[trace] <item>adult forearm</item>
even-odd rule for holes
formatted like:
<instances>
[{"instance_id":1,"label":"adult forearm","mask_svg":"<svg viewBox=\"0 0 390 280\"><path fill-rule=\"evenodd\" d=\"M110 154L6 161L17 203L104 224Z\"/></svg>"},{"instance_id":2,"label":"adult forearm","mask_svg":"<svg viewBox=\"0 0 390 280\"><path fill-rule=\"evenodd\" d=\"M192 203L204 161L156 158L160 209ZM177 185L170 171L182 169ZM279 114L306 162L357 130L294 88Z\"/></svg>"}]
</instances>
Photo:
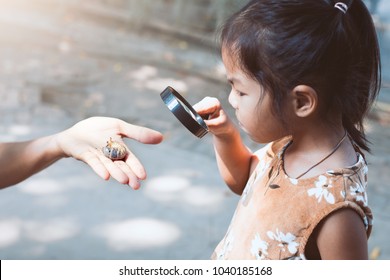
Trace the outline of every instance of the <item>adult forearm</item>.
<instances>
[{"instance_id":1,"label":"adult forearm","mask_svg":"<svg viewBox=\"0 0 390 280\"><path fill-rule=\"evenodd\" d=\"M47 167L64 156L63 152L58 147L55 139L55 135L36 139L31 141L12 143L0 143L0 188L4 188L18 183Z\"/></svg>"},{"instance_id":2,"label":"adult forearm","mask_svg":"<svg viewBox=\"0 0 390 280\"><path fill-rule=\"evenodd\" d=\"M241 195L244 188L249 177L251 162L252 154L250 150L244 145L238 131L237 132L228 137L222 137L214 136L214 145L218 167L222 177L225 182L234 193Z\"/></svg>"}]
</instances>

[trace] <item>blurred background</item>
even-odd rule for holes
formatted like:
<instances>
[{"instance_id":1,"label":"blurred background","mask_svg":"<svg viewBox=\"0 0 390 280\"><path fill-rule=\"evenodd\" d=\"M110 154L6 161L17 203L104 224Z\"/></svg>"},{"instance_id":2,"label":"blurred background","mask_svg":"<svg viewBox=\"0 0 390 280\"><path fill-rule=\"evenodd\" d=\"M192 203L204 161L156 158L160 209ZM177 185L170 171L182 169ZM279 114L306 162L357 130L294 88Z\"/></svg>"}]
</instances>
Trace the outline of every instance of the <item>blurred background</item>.
<instances>
[{"instance_id":1,"label":"blurred background","mask_svg":"<svg viewBox=\"0 0 390 280\"><path fill-rule=\"evenodd\" d=\"M216 165L210 135L197 140L177 122L161 101L159 93L170 84L193 104L208 95L220 98L228 112L230 108L226 102L229 87L226 82L216 43L216 31L225 18L247 1L233 0L205 0L195 1L173 0L0 0L0 141L20 141L53 133L67 128L82 119L97 115L116 117L135 124L148 126L164 133L165 141L157 146L140 145L130 140L126 142L143 163L149 174L140 191L133 191L113 181L103 182L85 165L70 159L64 159L19 185L0 191L0 259L208 259L215 247L226 231L238 200L227 188L219 177ZM370 259L390 259L390 245L386 237L390 230L390 129L390 1L371 0L365 1L371 12L376 25L382 53L383 85L380 96L367 121L368 136L373 143L373 153L368 156L370 167L369 200L375 215L374 229L369 242ZM248 146L254 149L260 148L243 135Z\"/></svg>"}]
</instances>

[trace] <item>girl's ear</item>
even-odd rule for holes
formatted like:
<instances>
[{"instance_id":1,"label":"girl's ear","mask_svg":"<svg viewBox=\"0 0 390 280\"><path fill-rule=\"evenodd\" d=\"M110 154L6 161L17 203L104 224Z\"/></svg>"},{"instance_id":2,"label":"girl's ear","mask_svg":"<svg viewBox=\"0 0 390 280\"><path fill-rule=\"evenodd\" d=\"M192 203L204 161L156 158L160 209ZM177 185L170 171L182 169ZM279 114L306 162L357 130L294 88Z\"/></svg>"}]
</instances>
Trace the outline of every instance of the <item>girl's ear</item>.
<instances>
[{"instance_id":1,"label":"girl's ear","mask_svg":"<svg viewBox=\"0 0 390 280\"><path fill-rule=\"evenodd\" d=\"M313 115L313 114L316 110L318 105L318 96L316 92L312 87L304 85L298 85L293 89L291 93L293 102L293 109L296 116L301 117L307 117Z\"/></svg>"}]
</instances>

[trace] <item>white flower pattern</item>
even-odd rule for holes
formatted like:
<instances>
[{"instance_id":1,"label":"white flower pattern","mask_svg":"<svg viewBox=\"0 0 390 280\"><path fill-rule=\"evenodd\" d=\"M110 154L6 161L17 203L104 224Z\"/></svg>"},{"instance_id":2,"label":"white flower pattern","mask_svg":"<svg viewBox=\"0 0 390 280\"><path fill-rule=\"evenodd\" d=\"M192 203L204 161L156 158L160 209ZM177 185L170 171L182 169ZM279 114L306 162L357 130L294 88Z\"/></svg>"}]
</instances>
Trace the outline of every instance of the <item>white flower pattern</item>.
<instances>
[{"instance_id":1,"label":"white flower pattern","mask_svg":"<svg viewBox=\"0 0 390 280\"><path fill-rule=\"evenodd\" d=\"M270 239L274 240L279 242L278 246L281 247L282 252L286 251L286 247L291 254L296 254L298 250L299 243L296 242L296 236L288 232L286 234L276 229L276 232L268 231L267 234Z\"/></svg>"},{"instance_id":2,"label":"white flower pattern","mask_svg":"<svg viewBox=\"0 0 390 280\"><path fill-rule=\"evenodd\" d=\"M287 178L290 180L291 184L296 185L298 184L298 180L294 178Z\"/></svg>"},{"instance_id":3,"label":"white flower pattern","mask_svg":"<svg viewBox=\"0 0 390 280\"><path fill-rule=\"evenodd\" d=\"M309 196L313 196L313 195L318 199L318 203L320 203L323 197L328 203L333 204L335 203L335 199L333 195L329 190L332 186L331 183L331 179L328 183L327 177L323 175L318 176L318 181L315 182L315 188L312 188L308 190L308 194Z\"/></svg>"},{"instance_id":4,"label":"white flower pattern","mask_svg":"<svg viewBox=\"0 0 390 280\"><path fill-rule=\"evenodd\" d=\"M365 188L359 184L358 183L354 183L356 184L350 186L350 193L354 198L355 196L356 201L361 201L366 207L368 204L367 197L367 193L365 192Z\"/></svg>"},{"instance_id":5,"label":"white flower pattern","mask_svg":"<svg viewBox=\"0 0 390 280\"><path fill-rule=\"evenodd\" d=\"M259 234L257 233L256 232L255 238L252 240L251 245L251 250L250 250L253 256L255 256L257 260L261 260L265 258L268 254L268 246L269 244L265 241L261 239Z\"/></svg>"},{"instance_id":6,"label":"white flower pattern","mask_svg":"<svg viewBox=\"0 0 390 280\"><path fill-rule=\"evenodd\" d=\"M233 248L234 237L232 233L229 231L226 236L225 239L223 246L219 252L217 252L217 258L218 260L222 260L225 259L225 255L229 253Z\"/></svg>"}]
</instances>

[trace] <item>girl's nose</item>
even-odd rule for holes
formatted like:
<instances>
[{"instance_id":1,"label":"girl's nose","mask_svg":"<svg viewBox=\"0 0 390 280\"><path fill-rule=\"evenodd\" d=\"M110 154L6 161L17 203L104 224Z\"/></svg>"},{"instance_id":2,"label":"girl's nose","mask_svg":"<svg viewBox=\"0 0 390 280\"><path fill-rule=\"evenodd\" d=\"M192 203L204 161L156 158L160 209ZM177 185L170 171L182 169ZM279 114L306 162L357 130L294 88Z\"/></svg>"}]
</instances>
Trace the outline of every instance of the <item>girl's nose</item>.
<instances>
[{"instance_id":1,"label":"girl's nose","mask_svg":"<svg viewBox=\"0 0 390 280\"><path fill-rule=\"evenodd\" d=\"M237 103L238 105L237 101L236 94L235 95L232 89L231 92L230 92L228 100L231 106L235 109L237 109Z\"/></svg>"}]
</instances>

